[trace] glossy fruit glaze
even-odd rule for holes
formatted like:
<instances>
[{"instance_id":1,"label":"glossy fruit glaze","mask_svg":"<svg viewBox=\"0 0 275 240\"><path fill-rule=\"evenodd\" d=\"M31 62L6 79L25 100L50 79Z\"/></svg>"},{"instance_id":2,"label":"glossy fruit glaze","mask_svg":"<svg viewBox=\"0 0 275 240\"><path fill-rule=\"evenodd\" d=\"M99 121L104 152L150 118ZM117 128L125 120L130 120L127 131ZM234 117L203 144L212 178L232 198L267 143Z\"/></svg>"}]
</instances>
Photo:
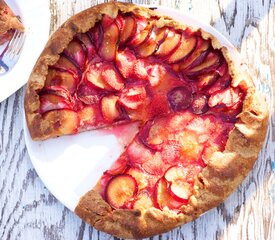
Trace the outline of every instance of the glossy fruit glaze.
<instances>
[{"instance_id":1,"label":"glossy fruit glaze","mask_svg":"<svg viewBox=\"0 0 275 240\"><path fill-rule=\"evenodd\" d=\"M158 18L152 17L148 19L132 14L120 14L114 19L106 15L86 33L77 34L61 54L57 63L49 68L44 88L39 92L40 100L40 113L50 121L52 111L63 111L70 121L68 132L73 133L83 130L107 126L124 122L141 121L141 130L115 163L112 168L105 172L96 187L106 201L114 208L137 208L153 206L162 209L166 208L179 212L182 205L186 205L194 191L194 183L214 152L224 150L229 133L233 128L241 109L246 90L238 86L232 87L227 63L220 50L213 49L210 40L203 40L200 32L189 29L181 30L170 27L157 27Z\"/></svg>"}]
</instances>

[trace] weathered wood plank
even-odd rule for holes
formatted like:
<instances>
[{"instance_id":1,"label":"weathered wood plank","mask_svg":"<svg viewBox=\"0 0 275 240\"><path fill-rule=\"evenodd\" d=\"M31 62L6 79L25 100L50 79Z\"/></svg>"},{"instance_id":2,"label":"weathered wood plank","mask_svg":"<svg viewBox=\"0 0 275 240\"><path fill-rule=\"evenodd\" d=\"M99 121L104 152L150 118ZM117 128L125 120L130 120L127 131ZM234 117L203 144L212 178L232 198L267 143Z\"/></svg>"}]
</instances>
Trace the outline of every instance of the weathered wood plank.
<instances>
[{"instance_id":1,"label":"weathered wood plank","mask_svg":"<svg viewBox=\"0 0 275 240\"><path fill-rule=\"evenodd\" d=\"M191 0L187 1L157 0L139 0L131 2L142 4L156 4L168 6L178 9L184 13L189 13L197 16L205 22L209 22L228 38L240 51L242 56L246 61L254 78L262 82L258 86L258 90L265 93L272 114L266 143L253 170L237 190L222 204L217 208L213 209L197 220L172 231L151 239L252 239L274 239L275 233L275 174L274 169L275 143L275 116L274 112L275 74L275 13L274 0L257 1L217 0ZM23 94L25 90L21 89L0 105L0 239L95 239L115 239L108 235L97 231L83 222L54 198L44 186L31 164L25 145L23 133ZM105 1L83 0L78 1L60 0L49 0L51 11L51 33L55 30L69 17L85 8Z\"/></svg>"}]
</instances>

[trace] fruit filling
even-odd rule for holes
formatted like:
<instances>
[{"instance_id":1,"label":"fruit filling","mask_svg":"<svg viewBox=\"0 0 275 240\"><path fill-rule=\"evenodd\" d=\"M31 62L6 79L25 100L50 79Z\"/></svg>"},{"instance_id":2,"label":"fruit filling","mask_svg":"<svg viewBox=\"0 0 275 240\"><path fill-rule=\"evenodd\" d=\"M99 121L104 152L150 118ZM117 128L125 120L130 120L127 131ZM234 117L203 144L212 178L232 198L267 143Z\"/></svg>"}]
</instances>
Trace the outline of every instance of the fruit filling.
<instances>
[{"instance_id":1,"label":"fruit filling","mask_svg":"<svg viewBox=\"0 0 275 240\"><path fill-rule=\"evenodd\" d=\"M146 18L133 14L119 13L116 19L106 15L86 33L77 34L61 54L59 60L49 68L44 88L39 92L40 102L40 113L42 117L50 120L53 116L52 111L64 111L72 124L63 125L62 133L71 134L84 130L110 126L114 124L135 121L139 121L141 127L139 132L111 168L104 173L95 188L114 209L121 208L133 209L154 207L162 210L167 209L180 212L183 206L188 204L190 197L196 193L195 185L199 180L200 174L211 159L214 152L224 150L227 138L234 125L241 110L246 91L242 86L233 86L227 63L221 51L213 48L210 40L203 39L200 30L194 31L188 28L184 30L176 29L168 26L158 27L158 17Z\"/></svg>"},{"instance_id":2,"label":"fruit filling","mask_svg":"<svg viewBox=\"0 0 275 240\"><path fill-rule=\"evenodd\" d=\"M227 138L228 134L235 127L233 123L224 122L221 118L211 114L197 115L188 110L160 117L157 117L143 126L138 134L128 146L125 151L113 165L111 169L105 172L97 185L97 189L106 201L114 208L134 208L136 200L138 202L141 194L146 194L152 202L151 206L161 209L169 209L178 212L182 206L188 204L189 199L195 192L194 184L199 180L199 175L210 159L213 153L217 151L223 151L225 147L223 139ZM131 189L126 200L118 207L114 204L116 196L124 188L123 184ZM109 183L117 183L116 187L110 189ZM124 181L115 181L119 177Z\"/></svg>"}]
</instances>

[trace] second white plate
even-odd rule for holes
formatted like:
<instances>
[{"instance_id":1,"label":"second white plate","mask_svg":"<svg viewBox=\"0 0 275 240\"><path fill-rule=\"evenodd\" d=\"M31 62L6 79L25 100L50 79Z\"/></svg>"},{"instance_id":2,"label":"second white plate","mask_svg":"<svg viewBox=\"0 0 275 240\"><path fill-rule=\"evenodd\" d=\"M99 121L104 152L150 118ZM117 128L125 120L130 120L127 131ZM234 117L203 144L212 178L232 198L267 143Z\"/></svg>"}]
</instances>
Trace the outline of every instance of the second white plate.
<instances>
[{"instance_id":1,"label":"second white plate","mask_svg":"<svg viewBox=\"0 0 275 240\"><path fill-rule=\"evenodd\" d=\"M15 13L21 17L23 23L26 30L26 36L23 48L19 59L17 63L10 72L0 77L0 102L1 102L11 95L26 83L34 65L37 59L44 47L47 40L48 40L50 28L50 14L49 5L47 0L23 0L6 0L7 3Z\"/></svg>"}]
</instances>

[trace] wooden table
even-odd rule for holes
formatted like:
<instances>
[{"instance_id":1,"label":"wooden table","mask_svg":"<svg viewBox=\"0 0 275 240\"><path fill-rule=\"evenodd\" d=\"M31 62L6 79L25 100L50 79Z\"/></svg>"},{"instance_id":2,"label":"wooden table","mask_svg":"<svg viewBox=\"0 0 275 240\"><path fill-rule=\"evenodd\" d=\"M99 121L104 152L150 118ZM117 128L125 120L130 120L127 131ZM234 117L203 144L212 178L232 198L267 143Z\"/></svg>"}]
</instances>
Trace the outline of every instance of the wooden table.
<instances>
[{"instance_id":1,"label":"wooden table","mask_svg":"<svg viewBox=\"0 0 275 240\"><path fill-rule=\"evenodd\" d=\"M228 38L240 51L242 56L246 61L254 78L260 81L259 90L266 93L267 101L272 114L265 145L253 170L241 185L223 204L207 213L197 220L163 235L154 237L153 239L259 239L275 239L275 174L274 170L275 160L275 119L274 108L275 80L275 11L274 0L222 0L175 0L141 0L132 2L142 4L157 4L179 9L184 13L189 13L199 17L203 21L212 25ZM23 103L24 87L0 104L0 226L0 239L21 239L34 240L47 239L52 240L67 239L113 239L111 236L97 231L83 222L53 197L38 177L32 165L24 142L23 125ZM83 9L103 1L87 0L49 0L51 13L51 33L69 17Z\"/></svg>"}]
</instances>

